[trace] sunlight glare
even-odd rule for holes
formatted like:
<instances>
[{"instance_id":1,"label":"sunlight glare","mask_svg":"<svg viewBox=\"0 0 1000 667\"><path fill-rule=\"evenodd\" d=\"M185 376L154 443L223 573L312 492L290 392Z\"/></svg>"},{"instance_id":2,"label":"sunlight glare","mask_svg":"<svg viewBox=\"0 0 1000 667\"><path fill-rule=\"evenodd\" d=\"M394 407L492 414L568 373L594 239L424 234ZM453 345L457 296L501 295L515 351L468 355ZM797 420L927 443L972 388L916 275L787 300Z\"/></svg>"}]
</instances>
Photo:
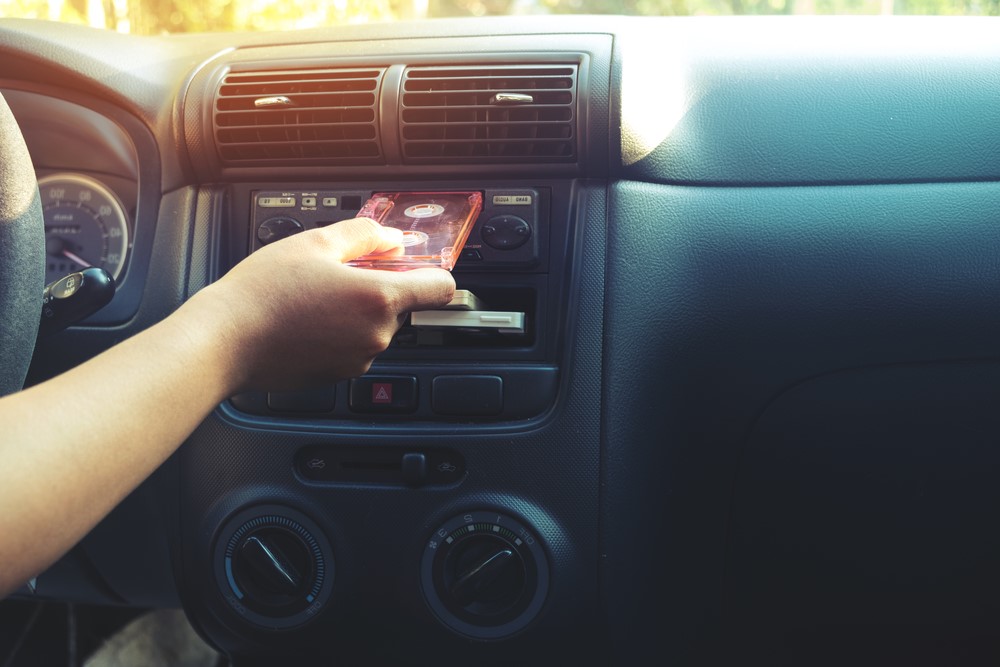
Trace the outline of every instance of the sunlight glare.
<instances>
[{"instance_id":1,"label":"sunlight glare","mask_svg":"<svg viewBox=\"0 0 1000 667\"><path fill-rule=\"evenodd\" d=\"M634 164L652 153L672 132L692 107L693 101L688 89L684 63L681 58L646 57L631 61L622 79L622 160L624 165Z\"/></svg>"}]
</instances>

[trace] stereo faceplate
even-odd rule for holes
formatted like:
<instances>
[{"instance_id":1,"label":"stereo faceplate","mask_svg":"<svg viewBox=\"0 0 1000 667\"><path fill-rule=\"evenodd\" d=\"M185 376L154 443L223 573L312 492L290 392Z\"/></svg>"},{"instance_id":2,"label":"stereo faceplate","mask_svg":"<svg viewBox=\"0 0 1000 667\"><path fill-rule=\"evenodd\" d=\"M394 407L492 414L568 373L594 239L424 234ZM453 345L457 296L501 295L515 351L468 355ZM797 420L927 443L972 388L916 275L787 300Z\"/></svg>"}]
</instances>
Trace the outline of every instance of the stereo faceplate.
<instances>
[{"instance_id":1,"label":"stereo faceplate","mask_svg":"<svg viewBox=\"0 0 1000 667\"><path fill-rule=\"evenodd\" d=\"M490 270L505 268L536 270L541 266L548 232L544 218L544 193L537 189L525 188L501 189L485 188L483 208L467 241L456 269L469 271ZM250 247L251 252L265 245L304 230L326 226L356 215L377 187L362 190L348 189L312 190L293 188L254 191L252 195Z\"/></svg>"}]
</instances>

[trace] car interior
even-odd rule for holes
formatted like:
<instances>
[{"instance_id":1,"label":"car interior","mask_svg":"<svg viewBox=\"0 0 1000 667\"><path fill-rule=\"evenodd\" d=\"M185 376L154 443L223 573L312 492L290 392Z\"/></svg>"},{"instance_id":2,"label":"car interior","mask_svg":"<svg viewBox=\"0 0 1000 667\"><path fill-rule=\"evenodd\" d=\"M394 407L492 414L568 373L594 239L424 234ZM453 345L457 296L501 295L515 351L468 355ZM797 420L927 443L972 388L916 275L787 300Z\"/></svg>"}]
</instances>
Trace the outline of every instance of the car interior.
<instances>
[{"instance_id":1,"label":"car interior","mask_svg":"<svg viewBox=\"0 0 1000 667\"><path fill-rule=\"evenodd\" d=\"M1000 366L1000 19L940 17L642 17L553 15L434 20L252 33L136 36L38 20L0 19L0 88L30 152L44 212L46 285L91 265L106 269L116 287L93 298L101 307L68 304L37 338L25 385L46 381L159 321L251 253L292 234L354 217L374 194L404 192L435 208L442 193L477 193L482 206L453 271L464 309L413 314L365 376L306 391L246 392L221 403L174 455L62 559L0 604L12 629L32 608L75 605L100 619L177 608L226 665L628 665L997 664L1000 646ZM114 387L102 386L105 401L125 400Z\"/></svg>"}]
</instances>

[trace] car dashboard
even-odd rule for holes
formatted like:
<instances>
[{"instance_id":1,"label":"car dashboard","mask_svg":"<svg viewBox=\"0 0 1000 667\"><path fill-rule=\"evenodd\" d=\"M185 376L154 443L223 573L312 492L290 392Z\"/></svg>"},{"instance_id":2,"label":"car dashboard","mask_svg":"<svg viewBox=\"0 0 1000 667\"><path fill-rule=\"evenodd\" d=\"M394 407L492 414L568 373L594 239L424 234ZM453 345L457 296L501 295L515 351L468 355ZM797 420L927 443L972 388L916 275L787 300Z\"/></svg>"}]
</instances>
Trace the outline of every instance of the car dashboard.
<instances>
[{"instance_id":1,"label":"car dashboard","mask_svg":"<svg viewBox=\"0 0 1000 667\"><path fill-rule=\"evenodd\" d=\"M18 597L137 607L182 607L198 632L237 665L292 664L624 664L819 663L938 664L960 654L997 658L998 537L988 528L1000 503L997 464L1000 310L1000 45L992 19L535 17L435 21L256 34L132 37L36 21L0 20L0 88L19 122L35 164L44 208L50 280L73 269L78 255L115 273L120 285L112 303L78 325L38 341L28 383L42 382L159 321L250 253L285 236L355 216L369 196L386 192L476 192L484 205L452 274L481 303L472 312L519 314L517 322L424 326L408 321L365 376L304 392L246 392L221 403L168 461L78 545ZM111 401L124 400L112 387L94 387Z\"/></svg>"}]
</instances>

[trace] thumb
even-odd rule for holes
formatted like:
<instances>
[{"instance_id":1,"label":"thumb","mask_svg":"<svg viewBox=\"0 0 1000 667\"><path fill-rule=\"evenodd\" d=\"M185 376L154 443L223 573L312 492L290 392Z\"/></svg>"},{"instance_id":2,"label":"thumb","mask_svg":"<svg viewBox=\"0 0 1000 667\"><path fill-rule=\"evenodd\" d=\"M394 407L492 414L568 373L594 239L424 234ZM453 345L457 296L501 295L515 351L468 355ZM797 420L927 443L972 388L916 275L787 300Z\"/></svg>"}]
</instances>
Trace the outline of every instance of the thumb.
<instances>
[{"instance_id":1,"label":"thumb","mask_svg":"<svg viewBox=\"0 0 1000 667\"><path fill-rule=\"evenodd\" d=\"M380 278L390 284L394 284L400 311L408 311L430 309L443 307L453 298L456 286L454 278L448 271L437 268L422 268L408 271L392 272L384 272Z\"/></svg>"},{"instance_id":2,"label":"thumb","mask_svg":"<svg viewBox=\"0 0 1000 667\"><path fill-rule=\"evenodd\" d=\"M323 228L322 231L336 261L345 262L370 254L385 252L402 246L402 232L397 229L382 226L369 218L351 218Z\"/></svg>"}]
</instances>

